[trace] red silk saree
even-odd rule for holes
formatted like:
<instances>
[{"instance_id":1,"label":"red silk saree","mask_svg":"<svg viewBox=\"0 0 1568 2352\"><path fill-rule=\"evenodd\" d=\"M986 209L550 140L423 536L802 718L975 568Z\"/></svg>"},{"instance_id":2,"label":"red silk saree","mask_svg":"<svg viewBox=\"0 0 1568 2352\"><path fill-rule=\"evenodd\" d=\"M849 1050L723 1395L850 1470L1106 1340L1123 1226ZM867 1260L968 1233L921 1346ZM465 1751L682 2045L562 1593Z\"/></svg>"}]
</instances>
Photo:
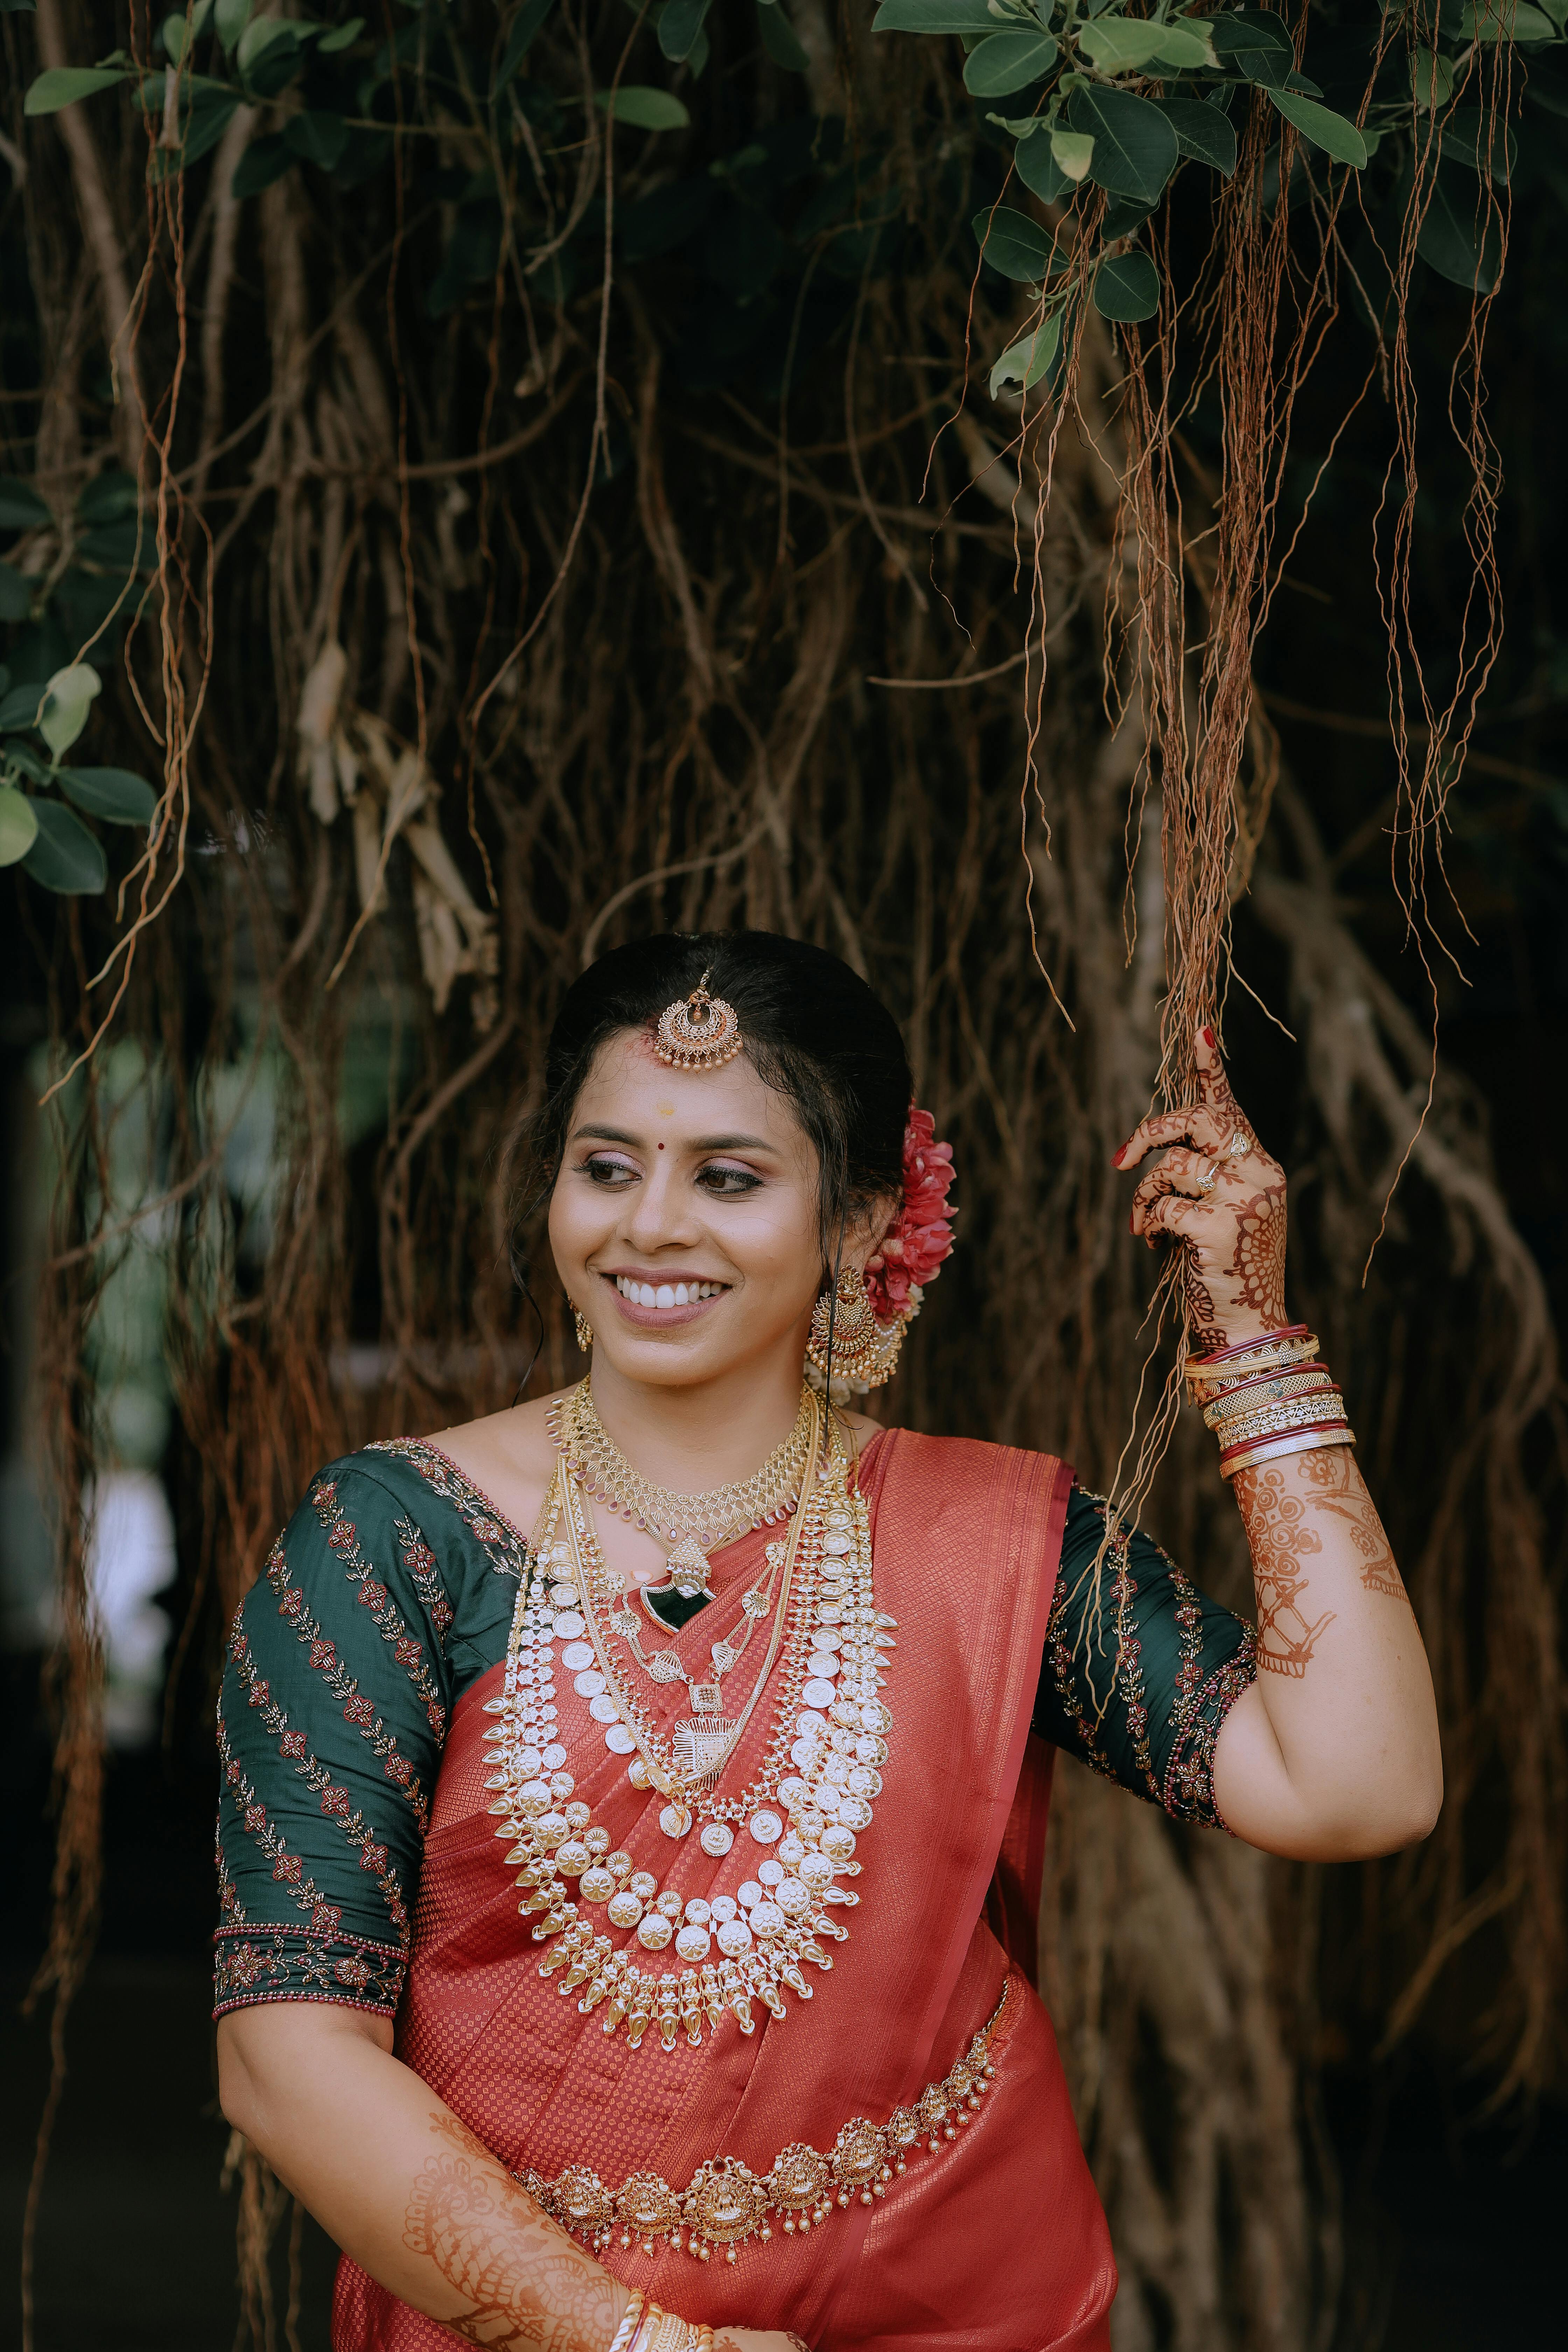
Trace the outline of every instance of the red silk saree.
<instances>
[{"instance_id":1,"label":"red silk saree","mask_svg":"<svg viewBox=\"0 0 1568 2352\"><path fill-rule=\"evenodd\" d=\"M830 2153L846 2125L915 2110L923 2131L883 2195L835 2201L818 2227L741 2244L732 2262L614 2234L598 2256L616 2275L696 2321L795 2331L821 2352L876 2352L939 2344L980 2352L1107 2352L1115 2274L1104 2218L1081 2153L1051 2025L1032 1982L1049 1751L1026 1747L1070 1481L1064 1465L1013 1449L890 1431L868 1448L860 1480L871 1510L879 1605L899 1622L885 1696L899 1732L842 1942L812 1993L746 2037L731 2021L699 2047L631 2049L546 1975L496 1843L481 1739L500 1666L467 1691L454 1715L436 1791L396 2043L398 2053L510 2169L551 2182L581 2167L614 2193L631 2174L652 2172L680 2191L710 2159L737 2158L760 2176L796 2143ZM452 2338L344 2260L333 2305L333 2352L436 2352ZM588 1725L567 1757L580 1793L635 1855L661 1846L656 1792L638 1793ZM994 2074L974 2108L951 2098L952 2074L998 2008L1007 1995L986 2047ZM736 1874L689 1840L666 1873L686 1895L709 1895ZM714 1556L714 1593L739 1592L757 1568L765 1529ZM761 1708L737 1750L736 1770L749 1780L770 1734ZM700 1613L676 1639L690 1661L704 1656L710 1636Z\"/></svg>"}]
</instances>

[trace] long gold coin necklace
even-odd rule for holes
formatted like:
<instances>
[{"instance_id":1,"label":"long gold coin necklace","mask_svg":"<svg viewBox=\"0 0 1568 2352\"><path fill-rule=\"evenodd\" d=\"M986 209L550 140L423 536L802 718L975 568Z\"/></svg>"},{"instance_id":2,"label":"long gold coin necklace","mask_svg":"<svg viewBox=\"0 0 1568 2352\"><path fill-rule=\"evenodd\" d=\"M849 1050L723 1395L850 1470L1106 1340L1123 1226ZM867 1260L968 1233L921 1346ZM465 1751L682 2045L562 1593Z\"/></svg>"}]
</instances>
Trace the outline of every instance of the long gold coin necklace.
<instances>
[{"instance_id":1,"label":"long gold coin necklace","mask_svg":"<svg viewBox=\"0 0 1568 2352\"><path fill-rule=\"evenodd\" d=\"M804 1966L832 1967L821 1942L847 1939L831 1910L856 1906L860 1896L837 1882L860 1874L857 1842L870 1826L893 1717L879 1696L896 1621L875 1606L868 1515L844 1443L813 1398L807 1451L788 1539L767 1545L768 1579L742 1598L744 1624L718 1643L712 1686L648 1656L594 1532L584 1479L560 1462L542 1519L540 1545L521 1587L509 1639L502 1696L488 1702L491 1801L534 1940L553 1946L540 1964L584 2014L604 2003L603 2029L639 2049L652 2022L664 2050L700 2043L732 2011L743 2033L754 2031L753 2003L783 2019L784 1988L811 1998ZM716 1861L731 1852L740 1827L765 1857L730 1892L687 1899L613 1844L564 1769L553 1670L557 1643L562 1664L612 1753L628 1755L631 1784L666 1796L658 1828L679 1843L700 1821L699 1843ZM717 1714L718 1652L741 1655L754 1622L774 1620L763 1671L734 1723ZM776 1667L773 1732L758 1775L743 1791L725 1793L723 1769ZM688 1680L696 1717L666 1741L637 1689L639 1672L657 1681ZM655 1976L640 1966L634 1950L662 1951L671 1945L681 1968Z\"/></svg>"}]
</instances>

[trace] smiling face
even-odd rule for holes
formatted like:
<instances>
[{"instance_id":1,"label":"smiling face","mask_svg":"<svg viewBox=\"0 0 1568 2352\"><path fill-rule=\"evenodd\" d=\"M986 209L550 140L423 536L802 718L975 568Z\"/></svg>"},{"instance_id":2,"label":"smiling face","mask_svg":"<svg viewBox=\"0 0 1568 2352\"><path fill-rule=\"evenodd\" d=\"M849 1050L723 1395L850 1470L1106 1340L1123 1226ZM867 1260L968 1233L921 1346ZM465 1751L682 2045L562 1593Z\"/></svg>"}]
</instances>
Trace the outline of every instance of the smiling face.
<instances>
[{"instance_id":1,"label":"smiling face","mask_svg":"<svg viewBox=\"0 0 1568 2352\"><path fill-rule=\"evenodd\" d=\"M616 1372L631 1381L669 1387L708 1382L751 1366L791 1360L796 1380L822 1270L817 1156L784 1097L763 1083L744 1054L715 1071L689 1072L667 1068L641 1032L626 1032L602 1047L574 1108L548 1218L551 1244L563 1284ZM858 1265L870 1244L863 1233L845 1258Z\"/></svg>"}]
</instances>

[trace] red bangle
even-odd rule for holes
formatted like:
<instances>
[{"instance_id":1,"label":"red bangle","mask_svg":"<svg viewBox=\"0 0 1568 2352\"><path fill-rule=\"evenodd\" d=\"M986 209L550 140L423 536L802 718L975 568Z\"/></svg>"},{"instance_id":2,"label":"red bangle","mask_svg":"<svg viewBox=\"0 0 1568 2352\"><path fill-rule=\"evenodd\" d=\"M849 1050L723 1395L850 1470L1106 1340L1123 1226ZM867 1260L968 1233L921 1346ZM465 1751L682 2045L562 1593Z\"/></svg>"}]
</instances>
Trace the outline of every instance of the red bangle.
<instances>
[{"instance_id":1,"label":"red bangle","mask_svg":"<svg viewBox=\"0 0 1568 2352\"><path fill-rule=\"evenodd\" d=\"M1259 1335L1247 1341L1237 1342L1206 1356L1199 1358L1188 1357L1189 1369L1209 1369L1242 1353L1254 1352L1267 1345L1284 1339L1307 1337L1308 1328L1305 1324L1298 1324Z\"/></svg>"}]
</instances>

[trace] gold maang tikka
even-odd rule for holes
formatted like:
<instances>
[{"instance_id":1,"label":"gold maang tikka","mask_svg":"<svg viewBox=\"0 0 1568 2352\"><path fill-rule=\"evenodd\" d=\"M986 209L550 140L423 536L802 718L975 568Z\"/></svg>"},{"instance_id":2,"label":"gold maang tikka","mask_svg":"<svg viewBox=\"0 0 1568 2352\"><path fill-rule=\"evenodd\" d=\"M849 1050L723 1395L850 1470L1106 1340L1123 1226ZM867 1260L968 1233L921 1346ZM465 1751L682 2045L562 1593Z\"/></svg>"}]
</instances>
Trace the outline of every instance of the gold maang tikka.
<instances>
[{"instance_id":1,"label":"gold maang tikka","mask_svg":"<svg viewBox=\"0 0 1568 2352\"><path fill-rule=\"evenodd\" d=\"M713 1069L721 1066L742 1051L743 1041L735 1010L724 998L710 996L706 984L709 975L706 969L695 990L689 996L667 1005L658 1020L653 1048L658 1058L669 1066L691 1070Z\"/></svg>"}]
</instances>

